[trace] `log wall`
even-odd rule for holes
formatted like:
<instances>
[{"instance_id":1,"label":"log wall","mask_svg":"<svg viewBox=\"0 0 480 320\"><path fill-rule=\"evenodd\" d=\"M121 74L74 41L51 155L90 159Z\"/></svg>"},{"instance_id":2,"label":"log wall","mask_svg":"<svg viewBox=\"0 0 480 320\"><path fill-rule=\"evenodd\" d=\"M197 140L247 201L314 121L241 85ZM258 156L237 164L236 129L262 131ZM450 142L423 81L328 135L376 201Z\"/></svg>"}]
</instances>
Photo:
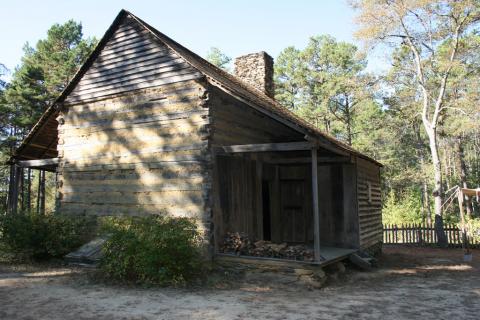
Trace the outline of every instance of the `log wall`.
<instances>
[{"instance_id":1,"label":"log wall","mask_svg":"<svg viewBox=\"0 0 480 320\"><path fill-rule=\"evenodd\" d=\"M359 233L360 247L365 249L381 242L382 240L382 207L381 192L380 167L366 160L357 157L357 189L358 199Z\"/></svg>"},{"instance_id":2,"label":"log wall","mask_svg":"<svg viewBox=\"0 0 480 320\"><path fill-rule=\"evenodd\" d=\"M209 112L206 107L207 85L202 75L162 43L151 37L148 32L126 18L103 47L96 58L65 100L57 120L59 124L58 155L61 160L58 169L57 211L67 214L116 215L141 215L165 213L175 216L197 217L208 227L207 207L208 191L211 185L209 172L208 137Z\"/></svg>"},{"instance_id":3,"label":"log wall","mask_svg":"<svg viewBox=\"0 0 480 320\"><path fill-rule=\"evenodd\" d=\"M208 190L210 182L207 147L209 117L202 98L205 92L205 85L198 81L190 81L141 90L128 94L94 102L76 104L65 107L59 118L59 155L61 159L58 171L58 210L63 213L72 214L117 215L141 215L159 213L166 213L176 216L196 217L206 221L204 215Z\"/></svg>"}]
</instances>

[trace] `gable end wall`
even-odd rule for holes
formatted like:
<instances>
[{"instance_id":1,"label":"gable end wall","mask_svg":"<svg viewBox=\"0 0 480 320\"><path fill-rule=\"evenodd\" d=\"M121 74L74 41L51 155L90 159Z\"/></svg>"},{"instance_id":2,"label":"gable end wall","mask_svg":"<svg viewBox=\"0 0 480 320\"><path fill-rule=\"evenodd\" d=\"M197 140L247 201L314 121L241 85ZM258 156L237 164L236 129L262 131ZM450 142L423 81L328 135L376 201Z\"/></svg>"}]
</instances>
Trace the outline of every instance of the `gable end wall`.
<instances>
[{"instance_id":1,"label":"gable end wall","mask_svg":"<svg viewBox=\"0 0 480 320\"><path fill-rule=\"evenodd\" d=\"M210 170L208 147L209 113L206 102L207 96L207 84L204 77L177 55L130 23L123 23L115 33L66 100L57 119L59 135L58 150L60 161L58 171L57 211L64 214L83 215L138 215L163 214L196 218L206 232L209 228L208 197Z\"/></svg>"}]
</instances>

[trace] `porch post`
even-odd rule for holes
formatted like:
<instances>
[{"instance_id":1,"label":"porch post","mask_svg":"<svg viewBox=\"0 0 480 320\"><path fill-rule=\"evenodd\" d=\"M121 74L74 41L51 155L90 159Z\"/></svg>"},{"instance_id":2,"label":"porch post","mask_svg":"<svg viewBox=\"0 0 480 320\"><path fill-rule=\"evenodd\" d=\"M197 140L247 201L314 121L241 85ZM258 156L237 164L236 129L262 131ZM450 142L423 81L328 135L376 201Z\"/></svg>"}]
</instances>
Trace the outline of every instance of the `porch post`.
<instances>
[{"instance_id":1,"label":"porch post","mask_svg":"<svg viewBox=\"0 0 480 320\"><path fill-rule=\"evenodd\" d=\"M41 215L45 214L45 170L41 169L40 171L39 169L39 180L37 198L37 214L41 214Z\"/></svg>"},{"instance_id":2,"label":"porch post","mask_svg":"<svg viewBox=\"0 0 480 320\"><path fill-rule=\"evenodd\" d=\"M320 247L320 223L319 210L318 187L318 177L317 148L313 148L311 151L312 169L312 197L313 203L314 225L314 253L315 261L318 262L321 260Z\"/></svg>"}]
</instances>

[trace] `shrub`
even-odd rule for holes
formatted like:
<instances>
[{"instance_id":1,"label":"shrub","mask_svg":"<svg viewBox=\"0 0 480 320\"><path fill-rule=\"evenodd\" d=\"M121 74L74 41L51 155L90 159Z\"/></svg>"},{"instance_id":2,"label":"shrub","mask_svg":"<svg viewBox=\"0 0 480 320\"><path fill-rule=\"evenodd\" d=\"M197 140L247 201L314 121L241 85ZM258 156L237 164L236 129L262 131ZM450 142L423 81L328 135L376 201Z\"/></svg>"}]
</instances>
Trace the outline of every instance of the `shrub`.
<instances>
[{"instance_id":1,"label":"shrub","mask_svg":"<svg viewBox=\"0 0 480 320\"><path fill-rule=\"evenodd\" d=\"M108 277L125 282L162 285L177 285L192 281L202 273L202 262L200 250L201 239L195 223L191 219L181 218L173 218L155 215L146 217L110 218L103 229L108 231L109 235L103 249L104 253L100 265Z\"/></svg>"},{"instance_id":2,"label":"shrub","mask_svg":"<svg viewBox=\"0 0 480 320\"><path fill-rule=\"evenodd\" d=\"M3 247L18 258L23 259L31 258L37 260L59 257L61 257L82 245L89 239L94 229L94 219L85 217L81 217L57 215L14 214L16 215L6 215L0 216L0 237Z\"/></svg>"},{"instance_id":3,"label":"shrub","mask_svg":"<svg viewBox=\"0 0 480 320\"><path fill-rule=\"evenodd\" d=\"M467 219L466 224L466 228L468 233L471 238L477 242L480 242L480 218L476 217L478 218L473 218ZM462 226L463 225L459 224L459 228L462 228Z\"/></svg>"},{"instance_id":4,"label":"shrub","mask_svg":"<svg viewBox=\"0 0 480 320\"><path fill-rule=\"evenodd\" d=\"M405 192L398 197L396 196L394 192L390 192L384 201L384 205L382 211L382 219L384 224L395 224L400 225L404 223L422 223L422 207L420 195L411 190Z\"/></svg>"}]
</instances>

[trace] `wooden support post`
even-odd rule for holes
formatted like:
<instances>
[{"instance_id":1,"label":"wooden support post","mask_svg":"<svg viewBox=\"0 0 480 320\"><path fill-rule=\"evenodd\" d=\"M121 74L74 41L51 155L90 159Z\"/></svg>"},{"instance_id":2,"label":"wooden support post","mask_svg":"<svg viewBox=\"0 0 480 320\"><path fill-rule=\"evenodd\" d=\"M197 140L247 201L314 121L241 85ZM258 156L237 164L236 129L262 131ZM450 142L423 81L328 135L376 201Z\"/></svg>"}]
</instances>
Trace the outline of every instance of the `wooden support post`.
<instances>
[{"instance_id":1,"label":"wooden support post","mask_svg":"<svg viewBox=\"0 0 480 320\"><path fill-rule=\"evenodd\" d=\"M211 233L213 244L213 252L212 256L220 252L220 240L224 235L223 217L220 198L220 176L218 168L219 163L217 155L214 149L212 147L212 162L213 166L212 173L212 182L213 202L212 215L213 227Z\"/></svg>"},{"instance_id":2,"label":"wooden support post","mask_svg":"<svg viewBox=\"0 0 480 320\"><path fill-rule=\"evenodd\" d=\"M281 205L280 188L280 169L277 164L274 168L274 174L272 186L272 190L270 192L270 196L271 206L270 211L271 217L271 241L276 242L282 241L282 237L283 227L280 220ZM273 198L276 201L272 201Z\"/></svg>"},{"instance_id":3,"label":"wooden support post","mask_svg":"<svg viewBox=\"0 0 480 320\"><path fill-rule=\"evenodd\" d=\"M15 164L12 163L10 166L9 188L8 190L7 213L14 213L14 206L15 200L14 202L15 184L16 186L15 179Z\"/></svg>"},{"instance_id":4,"label":"wooden support post","mask_svg":"<svg viewBox=\"0 0 480 320\"><path fill-rule=\"evenodd\" d=\"M318 185L318 176L317 149L313 148L311 151L312 179L312 195L313 203L314 225L314 251L315 261L317 262L321 261L322 258L320 254L320 223L319 208Z\"/></svg>"},{"instance_id":5,"label":"wooden support post","mask_svg":"<svg viewBox=\"0 0 480 320\"><path fill-rule=\"evenodd\" d=\"M45 212L45 170L39 170L39 181L38 185L37 202L37 214L44 214Z\"/></svg>"},{"instance_id":6,"label":"wooden support post","mask_svg":"<svg viewBox=\"0 0 480 320\"><path fill-rule=\"evenodd\" d=\"M262 186L263 178L262 180L263 174L263 165L260 159L257 157L255 161L256 166L255 171L256 175L255 178L255 182L256 188L255 186L256 196L256 216L257 220L256 222L257 228L256 232L257 232L258 239L264 239L263 229L264 231L263 222L263 199L262 194L263 196Z\"/></svg>"}]
</instances>

